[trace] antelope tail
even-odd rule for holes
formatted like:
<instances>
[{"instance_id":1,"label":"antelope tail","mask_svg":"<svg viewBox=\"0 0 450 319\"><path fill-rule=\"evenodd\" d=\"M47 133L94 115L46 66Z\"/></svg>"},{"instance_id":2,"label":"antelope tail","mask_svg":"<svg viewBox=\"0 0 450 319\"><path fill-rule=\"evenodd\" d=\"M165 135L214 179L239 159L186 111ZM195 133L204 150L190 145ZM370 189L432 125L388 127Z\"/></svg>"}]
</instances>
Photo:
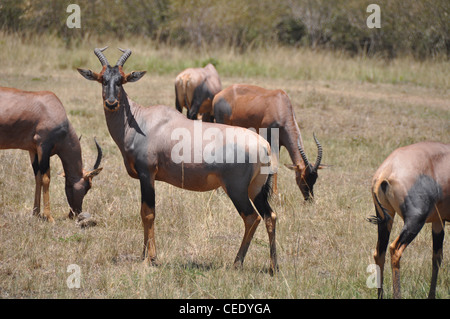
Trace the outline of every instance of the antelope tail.
<instances>
[{"instance_id":1,"label":"antelope tail","mask_svg":"<svg viewBox=\"0 0 450 319\"><path fill-rule=\"evenodd\" d=\"M260 196L262 196L265 202L268 203L268 202L271 197L273 193L273 176L274 176L273 174L269 174L267 179L260 192Z\"/></svg>"},{"instance_id":2,"label":"antelope tail","mask_svg":"<svg viewBox=\"0 0 450 319\"><path fill-rule=\"evenodd\" d=\"M385 180L379 184L372 190L376 205L376 210L377 216L373 215L366 219L368 221L373 224L383 224L388 222L392 218L389 213L387 209L380 203L378 196L378 190L380 190L380 188L383 193L385 193L389 183ZM380 214L380 209L383 215L382 217Z\"/></svg>"},{"instance_id":3,"label":"antelope tail","mask_svg":"<svg viewBox=\"0 0 450 319\"><path fill-rule=\"evenodd\" d=\"M190 109L191 105L191 101L189 101L189 96L188 98L189 92L189 86L190 78L186 77L188 78L183 78L183 92L184 96L185 104L188 109Z\"/></svg>"}]
</instances>

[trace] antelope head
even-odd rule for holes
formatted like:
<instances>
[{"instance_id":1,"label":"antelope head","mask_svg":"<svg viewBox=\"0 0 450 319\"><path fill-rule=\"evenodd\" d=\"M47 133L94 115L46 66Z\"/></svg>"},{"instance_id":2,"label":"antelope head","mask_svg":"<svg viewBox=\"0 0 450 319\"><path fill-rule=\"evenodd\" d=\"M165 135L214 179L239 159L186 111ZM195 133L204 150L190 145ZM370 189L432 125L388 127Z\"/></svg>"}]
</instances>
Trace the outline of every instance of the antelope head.
<instances>
[{"instance_id":1,"label":"antelope head","mask_svg":"<svg viewBox=\"0 0 450 319\"><path fill-rule=\"evenodd\" d=\"M121 57L118 60L115 66L111 67L103 53L108 47L98 48L94 49L94 52L102 64L102 69L99 74L87 69L77 69L80 74L85 78L89 80L96 81L102 84L102 88L103 106L106 111L114 112L119 109L123 92L122 85L129 82L135 82L142 78L147 71L136 71L126 74L123 71L123 65L132 53L130 49L124 50L119 48L123 53Z\"/></svg>"},{"instance_id":2,"label":"antelope head","mask_svg":"<svg viewBox=\"0 0 450 319\"><path fill-rule=\"evenodd\" d=\"M305 200L309 200L314 198L314 193L313 188L316 181L318 177L318 169L322 169L321 163L322 157L322 147L314 133L314 139L316 143L318 150L318 155L313 166L309 161L299 141L298 140L298 145L299 151L305 165L304 169L297 165L286 165L287 168L293 169L296 173L296 182L300 189Z\"/></svg>"},{"instance_id":3,"label":"antelope head","mask_svg":"<svg viewBox=\"0 0 450 319\"><path fill-rule=\"evenodd\" d=\"M100 173L103 168L99 167L102 159L102 150L100 146L94 138L97 149L97 158L93 167L92 170L86 171L88 170L83 169L82 173L82 177L78 180L73 180L70 178L66 178L66 184L65 188L66 196L68 200L70 208L69 217L72 218L79 215L82 211L82 206L83 200L85 196L92 186L92 179ZM60 175L65 176L65 173Z\"/></svg>"}]
</instances>

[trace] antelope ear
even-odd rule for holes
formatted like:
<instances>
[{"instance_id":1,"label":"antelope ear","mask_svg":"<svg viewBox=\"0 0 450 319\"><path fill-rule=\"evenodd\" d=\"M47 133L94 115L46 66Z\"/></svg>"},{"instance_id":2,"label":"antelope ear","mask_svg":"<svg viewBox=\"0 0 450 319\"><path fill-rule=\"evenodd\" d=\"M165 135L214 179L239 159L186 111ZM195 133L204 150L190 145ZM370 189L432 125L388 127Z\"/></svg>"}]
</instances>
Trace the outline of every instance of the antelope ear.
<instances>
[{"instance_id":1,"label":"antelope ear","mask_svg":"<svg viewBox=\"0 0 450 319\"><path fill-rule=\"evenodd\" d=\"M83 178L87 180L88 179L92 178L96 176L100 173L103 168L99 168L95 169L91 171L86 172L83 177Z\"/></svg>"},{"instance_id":2,"label":"antelope ear","mask_svg":"<svg viewBox=\"0 0 450 319\"><path fill-rule=\"evenodd\" d=\"M320 164L318 168L319 169L326 169L332 167L333 165L324 164Z\"/></svg>"},{"instance_id":3,"label":"antelope ear","mask_svg":"<svg viewBox=\"0 0 450 319\"><path fill-rule=\"evenodd\" d=\"M102 76L92 71L87 69L83 69L77 68L78 71L85 79L100 82L101 84L102 80Z\"/></svg>"},{"instance_id":4,"label":"antelope ear","mask_svg":"<svg viewBox=\"0 0 450 319\"><path fill-rule=\"evenodd\" d=\"M124 79L124 83L131 82L135 82L139 80L145 75L146 71L134 71L130 73L126 75L125 75Z\"/></svg>"},{"instance_id":5,"label":"antelope ear","mask_svg":"<svg viewBox=\"0 0 450 319\"><path fill-rule=\"evenodd\" d=\"M298 171L300 171L299 167L297 165L289 164L284 164L285 166L286 167L291 170Z\"/></svg>"}]
</instances>

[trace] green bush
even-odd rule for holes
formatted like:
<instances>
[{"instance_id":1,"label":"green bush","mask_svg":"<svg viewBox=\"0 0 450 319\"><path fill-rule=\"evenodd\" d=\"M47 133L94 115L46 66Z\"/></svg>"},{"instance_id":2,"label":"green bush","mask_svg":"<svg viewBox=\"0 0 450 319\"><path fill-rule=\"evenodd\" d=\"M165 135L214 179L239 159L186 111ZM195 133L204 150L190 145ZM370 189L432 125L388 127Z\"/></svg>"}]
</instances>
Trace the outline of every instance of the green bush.
<instances>
[{"instance_id":1,"label":"green bush","mask_svg":"<svg viewBox=\"0 0 450 319\"><path fill-rule=\"evenodd\" d=\"M333 1L321 0L282 0L278 1L260 0L212 0L117 0L113 2L105 0L76 0L81 9L82 29L69 29L66 25L68 1L62 0L49 1L45 0L3 0L0 4L0 29L8 32L32 34L37 33L52 33L63 39L67 44L76 43L87 37L113 36L121 39L134 35L150 38L158 43L195 48L231 46L243 51L250 47L270 47L276 45L315 47L344 51L354 54L380 55L391 59L400 54L409 54L419 59L440 55L448 58L450 53L450 0L420 0L404 1L383 0L377 1L381 9L381 29L369 29L366 24L366 19L370 13L366 12L367 5L374 1L364 0Z\"/></svg>"}]
</instances>

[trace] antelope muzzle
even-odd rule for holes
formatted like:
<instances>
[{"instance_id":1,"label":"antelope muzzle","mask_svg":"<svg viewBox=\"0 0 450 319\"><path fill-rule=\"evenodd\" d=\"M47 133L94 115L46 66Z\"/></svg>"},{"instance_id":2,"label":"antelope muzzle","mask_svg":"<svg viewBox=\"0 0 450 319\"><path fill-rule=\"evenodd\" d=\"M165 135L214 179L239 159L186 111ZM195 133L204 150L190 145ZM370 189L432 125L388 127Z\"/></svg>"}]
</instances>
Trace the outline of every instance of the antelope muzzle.
<instances>
[{"instance_id":1,"label":"antelope muzzle","mask_svg":"<svg viewBox=\"0 0 450 319\"><path fill-rule=\"evenodd\" d=\"M112 102L108 100L104 100L104 108L109 111L113 111L113 112L118 110L119 106L119 101L116 99L112 101Z\"/></svg>"}]
</instances>

